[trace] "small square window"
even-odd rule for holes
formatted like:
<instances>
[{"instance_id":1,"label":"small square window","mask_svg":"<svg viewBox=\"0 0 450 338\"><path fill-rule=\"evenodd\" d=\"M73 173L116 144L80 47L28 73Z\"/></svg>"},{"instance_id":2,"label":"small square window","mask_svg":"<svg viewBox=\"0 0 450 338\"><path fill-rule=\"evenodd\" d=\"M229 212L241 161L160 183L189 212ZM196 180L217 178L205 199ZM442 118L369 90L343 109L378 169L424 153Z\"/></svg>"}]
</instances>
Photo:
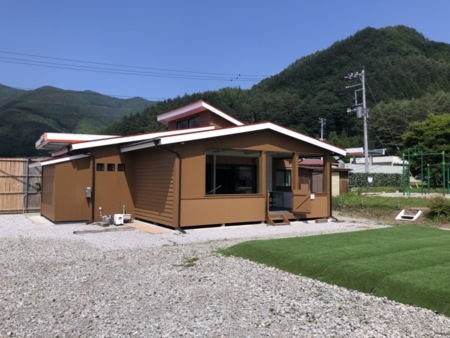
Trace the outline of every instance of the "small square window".
<instances>
[{"instance_id":1,"label":"small square window","mask_svg":"<svg viewBox=\"0 0 450 338\"><path fill-rule=\"evenodd\" d=\"M188 120L189 128L195 128L200 126L200 116L196 116L196 117L191 118Z\"/></svg>"},{"instance_id":2,"label":"small square window","mask_svg":"<svg viewBox=\"0 0 450 338\"><path fill-rule=\"evenodd\" d=\"M97 163L96 166L96 171L104 171L105 169L104 163Z\"/></svg>"},{"instance_id":3,"label":"small square window","mask_svg":"<svg viewBox=\"0 0 450 338\"><path fill-rule=\"evenodd\" d=\"M184 129L188 128L188 121L186 120L181 120L183 121L178 121L177 124L177 129Z\"/></svg>"},{"instance_id":4,"label":"small square window","mask_svg":"<svg viewBox=\"0 0 450 338\"><path fill-rule=\"evenodd\" d=\"M125 164L118 164L118 171L120 172L124 172L125 170Z\"/></svg>"},{"instance_id":5,"label":"small square window","mask_svg":"<svg viewBox=\"0 0 450 338\"><path fill-rule=\"evenodd\" d=\"M107 170L108 172L112 172L115 171L115 164L109 163L107 165Z\"/></svg>"}]
</instances>

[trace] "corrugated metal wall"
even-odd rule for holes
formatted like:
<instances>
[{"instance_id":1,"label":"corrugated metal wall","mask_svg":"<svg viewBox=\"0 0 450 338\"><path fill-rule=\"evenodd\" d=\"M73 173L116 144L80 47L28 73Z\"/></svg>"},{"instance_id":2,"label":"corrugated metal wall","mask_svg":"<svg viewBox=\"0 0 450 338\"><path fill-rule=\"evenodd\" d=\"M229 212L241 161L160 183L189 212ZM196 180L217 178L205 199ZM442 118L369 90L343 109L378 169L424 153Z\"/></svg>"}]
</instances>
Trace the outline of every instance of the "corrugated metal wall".
<instances>
[{"instance_id":1,"label":"corrugated metal wall","mask_svg":"<svg viewBox=\"0 0 450 338\"><path fill-rule=\"evenodd\" d=\"M29 160L25 158L0 158L0 213L9 213L38 212L40 209L40 199L41 173L40 168L29 168Z\"/></svg>"},{"instance_id":2,"label":"corrugated metal wall","mask_svg":"<svg viewBox=\"0 0 450 338\"><path fill-rule=\"evenodd\" d=\"M161 224L172 226L176 226L175 217L176 200L174 183L175 185L174 174L176 171L176 156L166 151L158 149L153 149L150 151L145 151L136 152L135 157L134 186L134 196L135 218L146 220Z\"/></svg>"}]
</instances>

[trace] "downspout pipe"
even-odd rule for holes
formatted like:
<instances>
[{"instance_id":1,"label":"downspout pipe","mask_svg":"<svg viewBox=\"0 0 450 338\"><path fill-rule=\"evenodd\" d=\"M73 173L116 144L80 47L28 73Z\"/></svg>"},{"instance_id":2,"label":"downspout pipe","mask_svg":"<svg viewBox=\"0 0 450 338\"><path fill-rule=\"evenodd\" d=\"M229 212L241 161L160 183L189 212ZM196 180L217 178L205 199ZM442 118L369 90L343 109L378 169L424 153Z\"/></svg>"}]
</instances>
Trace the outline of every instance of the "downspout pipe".
<instances>
[{"instance_id":1,"label":"downspout pipe","mask_svg":"<svg viewBox=\"0 0 450 338\"><path fill-rule=\"evenodd\" d=\"M179 232L183 233L187 233L182 229L181 224L181 193L182 171L182 167L181 154L171 149L166 148L162 146L159 144L161 139L159 138L155 138L157 139L152 140L155 146L156 147L165 151L169 152L173 154L177 157L178 161L179 178L178 179L178 207L177 224L176 228Z\"/></svg>"}]
</instances>

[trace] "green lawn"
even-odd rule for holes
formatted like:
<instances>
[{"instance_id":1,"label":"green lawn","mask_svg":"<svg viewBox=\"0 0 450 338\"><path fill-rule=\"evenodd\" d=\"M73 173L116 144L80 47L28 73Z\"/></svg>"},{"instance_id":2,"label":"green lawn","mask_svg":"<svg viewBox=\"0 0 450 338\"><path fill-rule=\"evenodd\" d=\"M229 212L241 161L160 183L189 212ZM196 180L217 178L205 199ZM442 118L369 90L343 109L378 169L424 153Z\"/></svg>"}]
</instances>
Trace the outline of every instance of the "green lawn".
<instances>
[{"instance_id":1,"label":"green lawn","mask_svg":"<svg viewBox=\"0 0 450 338\"><path fill-rule=\"evenodd\" d=\"M241 257L272 266L286 271L379 296L383 296L403 303L425 307L450 316L450 231L414 226L402 226L383 229L305 237L270 240L258 240L241 243L224 250L225 254Z\"/></svg>"}]
</instances>

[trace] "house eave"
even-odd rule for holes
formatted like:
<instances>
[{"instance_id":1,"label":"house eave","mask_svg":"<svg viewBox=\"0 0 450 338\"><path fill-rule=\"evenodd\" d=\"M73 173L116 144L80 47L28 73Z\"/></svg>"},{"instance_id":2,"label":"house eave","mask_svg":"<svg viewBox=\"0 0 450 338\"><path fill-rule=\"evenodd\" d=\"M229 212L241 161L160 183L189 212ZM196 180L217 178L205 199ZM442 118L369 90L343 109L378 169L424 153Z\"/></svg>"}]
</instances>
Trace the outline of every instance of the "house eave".
<instances>
[{"instance_id":1,"label":"house eave","mask_svg":"<svg viewBox=\"0 0 450 338\"><path fill-rule=\"evenodd\" d=\"M87 149L105 146L138 142L141 142L165 136L176 135L181 134L196 133L200 132L214 129L214 126L205 127L190 129L184 129L180 130L168 131L167 130L158 132L143 134L129 136L117 137L117 138L101 140L89 142L78 143L71 145L71 151L76 150Z\"/></svg>"},{"instance_id":2,"label":"house eave","mask_svg":"<svg viewBox=\"0 0 450 338\"><path fill-rule=\"evenodd\" d=\"M52 159L40 161L41 162L36 162L36 166L40 165L41 166L45 166L62 163L71 161L83 158L90 157L90 154L77 154L79 155L66 156Z\"/></svg>"},{"instance_id":3,"label":"house eave","mask_svg":"<svg viewBox=\"0 0 450 338\"><path fill-rule=\"evenodd\" d=\"M332 154L336 154L344 156L346 155L345 149L340 148L319 140L313 138L303 134L299 133L269 122L265 123L218 129L213 130L187 134L170 136L165 136L158 138L157 145L167 145L186 142L203 140L211 138L236 135L265 130L270 130L307 143L328 151ZM152 147L156 145L152 140L147 140L150 142L126 145L122 146L121 151L125 152Z\"/></svg>"},{"instance_id":4,"label":"house eave","mask_svg":"<svg viewBox=\"0 0 450 338\"><path fill-rule=\"evenodd\" d=\"M35 149L46 150L50 150L52 151L62 149L60 148L66 147L72 144L81 143L101 139L107 139L112 138L118 136L108 135L79 134L67 133L59 133L47 132L41 135L41 136L35 144Z\"/></svg>"}]
</instances>

